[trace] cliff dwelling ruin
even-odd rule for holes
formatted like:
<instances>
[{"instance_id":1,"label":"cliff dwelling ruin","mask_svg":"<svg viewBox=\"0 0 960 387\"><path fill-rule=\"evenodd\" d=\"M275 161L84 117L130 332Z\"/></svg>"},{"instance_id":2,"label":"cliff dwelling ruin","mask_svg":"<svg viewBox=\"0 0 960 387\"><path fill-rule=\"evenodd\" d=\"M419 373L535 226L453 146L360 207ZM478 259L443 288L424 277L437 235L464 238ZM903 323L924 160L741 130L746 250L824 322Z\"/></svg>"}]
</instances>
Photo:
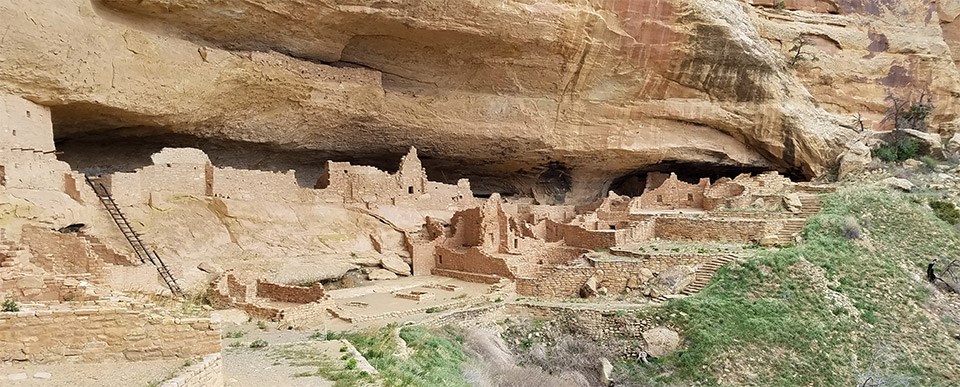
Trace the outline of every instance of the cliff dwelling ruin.
<instances>
[{"instance_id":1,"label":"cliff dwelling ruin","mask_svg":"<svg viewBox=\"0 0 960 387\"><path fill-rule=\"evenodd\" d=\"M251 387L270 386L403 387L854 386L955 385L960 378L960 61L960 0L764 1L711 0L505 1L76 0L0 2L0 387Z\"/></svg>"},{"instance_id":2,"label":"cliff dwelling ruin","mask_svg":"<svg viewBox=\"0 0 960 387\"><path fill-rule=\"evenodd\" d=\"M17 214L2 225L2 295L38 311L17 316L32 324L65 323L84 314L73 308L111 308L120 327L160 311L122 294L158 293L173 297L202 293L214 308L236 308L253 318L297 329L411 316L429 309L474 304L479 290L492 285L496 295L507 285L520 296L544 299L627 295L651 304L693 293L707 284L713 272L752 245L771 246L792 243L806 217L818 210L820 186L793 182L774 171L684 182L673 172L648 171L617 182L615 189L633 196L609 191L600 201L584 204L558 204L563 195L548 195L546 205L532 195L476 197L467 178L450 185L429 179L415 147L410 147L393 173L347 162L325 161L309 185L294 170L272 171L215 165L202 149L167 146L150 155L149 164L131 168L130 159L117 155L105 156L127 166L90 168L101 173L84 175L58 159L49 110L18 97L4 96L0 168L7 213ZM211 320L182 320L184 337L161 335L148 348L121 339L92 351L67 342L4 343L3 361L83 361L164 359L217 353L200 345L172 351L167 343L211 337L207 332L219 329ZM389 291L399 309L368 307L384 300L337 294L403 280L413 282ZM549 180L562 180L562 170L555 167ZM406 301L429 306L402 307ZM701 242L712 244L711 249L696 248ZM66 156L78 161L91 155Z\"/></svg>"}]
</instances>

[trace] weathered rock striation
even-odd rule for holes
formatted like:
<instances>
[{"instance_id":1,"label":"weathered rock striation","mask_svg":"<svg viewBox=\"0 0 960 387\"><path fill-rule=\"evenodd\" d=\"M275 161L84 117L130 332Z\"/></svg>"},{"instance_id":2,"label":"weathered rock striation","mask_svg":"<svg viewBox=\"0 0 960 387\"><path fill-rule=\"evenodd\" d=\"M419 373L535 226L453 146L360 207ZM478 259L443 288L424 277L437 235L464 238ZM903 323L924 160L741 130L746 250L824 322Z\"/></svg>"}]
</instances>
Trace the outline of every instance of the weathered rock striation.
<instances>
[{"instance_id":1,"label":"weathered rock striation","mask_svg":"<svg viewBox=\"0 0 960 387\"><path fill-rule=\"evenodd\" d=\"M413 2L198 0L79 0L23 2L0 0L0 89L52 107L57 139L178 134L267 145L282 150L313 150L330 157L345 159L401 154L410 144L419 147L428 167L442 170L447 178L470 177L495 189L535 190L538 180L560 190L560 200L583 201L599 196L616 177L665 163L772 169L813 177L830 168L861 126L882 129L890 95L906 100L924 93L936 105L930 131L953 131L960 80L951 48L960 42L960 32L953 22L960 10L959 1L784 2L785 11L769 4L732 1L545 1L429 0ZM811 42L802 49L815 59L791 64L791 42L799 36ZM569 179L560 184L542 177L558 170Z\"/></svg>"}]
</instances>

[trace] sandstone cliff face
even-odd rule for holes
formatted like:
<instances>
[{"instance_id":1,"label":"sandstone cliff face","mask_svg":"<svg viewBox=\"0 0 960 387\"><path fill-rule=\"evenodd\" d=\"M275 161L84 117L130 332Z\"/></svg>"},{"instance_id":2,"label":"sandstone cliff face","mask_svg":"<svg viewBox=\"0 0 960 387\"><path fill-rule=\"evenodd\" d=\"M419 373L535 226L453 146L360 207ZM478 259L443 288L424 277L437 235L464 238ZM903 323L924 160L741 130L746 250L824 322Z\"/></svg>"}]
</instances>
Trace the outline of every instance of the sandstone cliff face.
<instances>
[{"instance_id":1,"label":"sandstone cliff face","mask_svg":"<svg viewBox=\"0 0 960 387\"><path fill-rule=\"evenodd\" d=\"M880 128L887 96L930 95L937 107L932 130L951 131L960 81L950 47L960 39L953 22L960 10L959 1L786 1L786 10L730 0L495 1L491 0L351 1L253 0L73 0L22 2L0 0L0 91L17 94L53 108L57 138L86 138L93 134L132 135L179 133L204 138L266 144L279 149L315 150L335 158L391 156L413 145L449 178L484 176L518 177L530 186L548 165L571 177L566 199L583 200L602 192L615 177L664 162L693 163L777 169L815 177L829 168L859 127L858 114L866 127ZM804 49L818 59L789 65L791 41L800 35L814 43Z\"/></svg>"}]
</instances>

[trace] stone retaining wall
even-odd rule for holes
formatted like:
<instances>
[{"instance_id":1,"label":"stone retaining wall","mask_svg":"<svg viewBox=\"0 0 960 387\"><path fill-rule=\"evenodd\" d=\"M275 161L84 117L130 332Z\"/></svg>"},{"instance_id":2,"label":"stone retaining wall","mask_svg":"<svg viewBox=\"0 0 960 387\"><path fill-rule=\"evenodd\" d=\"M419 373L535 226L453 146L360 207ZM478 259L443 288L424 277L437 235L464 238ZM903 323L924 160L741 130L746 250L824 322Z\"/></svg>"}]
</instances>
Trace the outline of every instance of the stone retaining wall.
<instances>
[{"instance_id":1,"label":"stone retaining wall","mask_svg":"<svg viewBox=\"0 0 960 387\"><path fill-rule=\"evenodd\" d=\"M222 356L220 352L207 355L202 358L201 362L190 366L181 371L177 376L162 383L159 387L220 387L224 386L223 368Z\"/></svg>"},{"instance_id":2,"label":"stone retaining wall","mask_svg":"<svg viewBox=\"0 0 960 387\"><path fill-rule=\"evenodd\" d=\"M535 276L526 278L517 278L517 293L524 296L547 297L577 297L582 286L590 277L602 271L603 275L599 276L598 287L605 287L612 294L625 292L629 281L632 277L638 285L642 276L641 271L648 270L653 273L658 273L677 265L701 265L721 256L714 254L666 254L650 255L643 259L613 259L591 260L592 266L541 266Z\"/></svg>"},{"instance_id":3,"label":"stone retaining wall","mask_svg":"<svg viewBox=\"0 0 960 387\"><path fill-rule=\"evenodd\" d=\"M41 363L58 361L79 362L136 361L192 357L221 351L220 339L221 324L208 318L176 318L160 315L153 310L139 310L121 306L85 306L76 309L38 310L0 313L0 361L26 361Z\"/></svg>"},{"instance_id":4,"label":"stone retaining wall","mask_svg":"<svg viewBox=\"0 0 960 387\"><path fill-rule=\"evenodd\" d=\"M754 219L719 219L672 217L661 217L655 221L656 236L662 239L677 240L716 241L741 242L747 243L756 242L765 236L775 234L779 227L775 226L781 223Z\"/></svg>"}]
</instances>

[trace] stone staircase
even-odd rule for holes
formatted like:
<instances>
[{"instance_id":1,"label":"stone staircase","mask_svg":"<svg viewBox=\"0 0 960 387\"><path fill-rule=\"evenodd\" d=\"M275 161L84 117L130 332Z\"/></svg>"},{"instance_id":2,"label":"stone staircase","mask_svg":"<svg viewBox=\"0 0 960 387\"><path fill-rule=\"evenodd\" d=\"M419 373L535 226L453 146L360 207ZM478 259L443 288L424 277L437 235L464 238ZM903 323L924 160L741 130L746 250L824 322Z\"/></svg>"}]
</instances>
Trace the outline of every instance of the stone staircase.
<instances>
[{"instance_id":1,"label":"stone staircase","mask_svg":"<svg viewBox=\"0 0 960 387\"><path fill-rule=\"evenodd\" d=\"M708 285L717 271L723 266L730 262L734 261L737 257L734 255L725 255L717 257L703 265L696 273L696 277L694 281L681 292L681 294L688 295L697 293Z\"/></svg>"},{"instance_id":2,"label":"stone staircase","mask_svg":"<svg viewBox=\"0 0 960 387\"><path fill-rule=\"evenodd\" d=\"M703 265L695 274L695 278L693 282L680 292L681 295L686 296L692 295L700 291L708 285L717 271L722 267L738 258L736 255L723 255L717 257ZM661 303L666 301L672 297L669 296L659 295L656 297L651 297L652 301Z\"/></svg>"},{"instance_id":3,"label":"stone staircase","mask_svg":"<svg viewBox=\"0 0 960 387\"><path fill-rule=\"evenodd\" d=\"M800 201L802 205L799 213L793 215L794 217L786 219L784 227L777 234L778 240L782 243L787 243L795 241L796 236L801 232L808 218L813 216L820 212L822 205L818 194L804 192L799 194Z\"/></svg>"}]
</instances>

